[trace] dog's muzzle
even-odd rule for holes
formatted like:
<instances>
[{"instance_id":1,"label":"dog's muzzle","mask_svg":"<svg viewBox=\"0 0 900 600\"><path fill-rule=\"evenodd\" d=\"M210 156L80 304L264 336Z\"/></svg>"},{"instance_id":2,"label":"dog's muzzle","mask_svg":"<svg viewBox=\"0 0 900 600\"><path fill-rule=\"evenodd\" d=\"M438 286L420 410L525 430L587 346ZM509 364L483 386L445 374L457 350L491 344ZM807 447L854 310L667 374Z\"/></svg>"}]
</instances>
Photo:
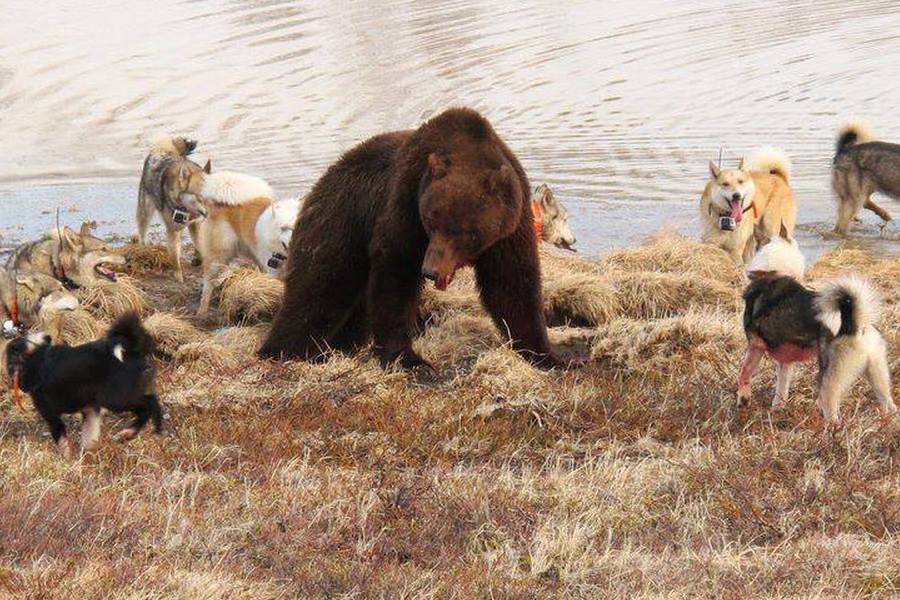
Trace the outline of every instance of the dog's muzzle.
<instances>
[{"instance_id":1,"label":"dog's muzzle","mask_svg":"<svg viewBox=\"0 0 900 600\"><path fill-rule=\"evenodd\" d=\"M274 252L267 262L267 266L272 269L275 270L279 269L283 263L287 260L287 256L279 252Z\"/></svg>"}]
</instances>

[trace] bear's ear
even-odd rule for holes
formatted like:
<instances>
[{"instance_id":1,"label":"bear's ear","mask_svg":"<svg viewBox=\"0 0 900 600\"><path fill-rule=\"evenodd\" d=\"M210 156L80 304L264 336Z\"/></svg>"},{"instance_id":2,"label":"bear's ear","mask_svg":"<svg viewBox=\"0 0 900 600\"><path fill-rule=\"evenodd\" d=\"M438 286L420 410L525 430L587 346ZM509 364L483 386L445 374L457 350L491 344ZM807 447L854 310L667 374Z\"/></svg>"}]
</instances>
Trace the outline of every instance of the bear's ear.
<instances>
[{"instance_id":1,"label":"bear's ear","mask_svg":"<svg viewBox=\"0 0 900 600\"><path fill-rule=\"evenodd\" d=\"M446 175L449 165L446 157L437 153L430 153L428 159L429 169L431 177L433 180L439 179Z\"/></svg>"},{"instance_id":2,"label":"bear's ear","mask_svg":"<svg viewBox=\"0 0 900 600\"><path fill-rule=\"evenodd\" d=\"M485 188L488 193L499 195L506 197L512 196L511 192L515 177L515 173L509 165L505 164L498 169L491 171L485 178Z\"/></svg>"}]
</instances>

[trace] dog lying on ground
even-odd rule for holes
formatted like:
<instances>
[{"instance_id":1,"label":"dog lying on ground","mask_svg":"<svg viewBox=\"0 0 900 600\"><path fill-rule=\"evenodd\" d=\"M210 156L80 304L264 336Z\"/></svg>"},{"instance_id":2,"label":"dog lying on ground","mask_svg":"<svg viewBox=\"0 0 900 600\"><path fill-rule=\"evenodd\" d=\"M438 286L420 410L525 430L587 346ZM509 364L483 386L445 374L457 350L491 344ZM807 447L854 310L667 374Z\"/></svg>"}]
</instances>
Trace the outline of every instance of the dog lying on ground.
<instances>
[{"instance_id":1,"label":"dog lying on ground","mask_svg":"<svg viewBox=\"0 0 900 600\"><path fill-rule=\"evenodd\" d=\"M203 287L198 315L203 316L208 313L215 285L224 269L231 261L240 256L255 262L261 269L265 269L273 253L282 250L283 232L266 230L277 226L279 213L273 211L273 193L268 184L261 179L250 175L228 171L220 171L206 176L201 195L208 213L206 218L192 226L196 245L202 259L203 273ZM264 224L260 221L266 213L271 213ZM291 207L283 207L283 213L291 213ZM274 248L270 247L271 242L278 245Z\"/></svg>"},{"instance_id":2,"label":"dog lying on ground","mask_svg":"<svg viewBox=\"0 0 900 600\"><path fill-rule=\"evenodd\" d=\"M200 199L203 182L211 167L209 160L203 168L186 157L196 148L196 141L185 138L164 135L154 141L144 162L138 194L137 213L138 238L142 244L146 244L147 231L154 212L159 214L166 228L169 252L174 262L176 279L180 282L184 281L181 260L181 238L184 227L205 217L206 211Z\"/></svg>"},{"instance_id":3,"label":"dog lying on ground","mask_svg":"<svg viewBox=\"0 0 900 600\"><path fill-rule=\"evenodd\" d=\"M762 147L740 162L738 169L721 169L710 161L710 178L700 199L701 240L726 250L737 265L749 264L755 250L754 227L759 224L769 237L775 237L783 224L793 237L797 211L793 192L790 186L790 162L781 150Z\"/></svg>"},{"instance_id":4,"label":"dog lying on ground","mask_svg":"<svg viewBox=\"0 0 900 600\"><path fill-rule=\"evenodd\" d=\"M93 285L104 282L115 281L117 277L113 267L125 264L125 258L105 242L91 234L94 224L85 222L78 233L67 227L52 229L48 235L36 241L18 247L8 259L5 266L7 272L22 276L36 274L48 276L58 280L68 289Z\"/></svg>"},{"instance_id":5,"label":"dog lying on ground","mask_svg":"<svg viewBox=\"0 0 900 600\"><path fill-rule=\"evenodd\" d=\"M835 231L843 236L848 234L851 222L855 219L862 208L869 209L881 218L885 224L892 220L891 214L876 204L871 197L873 193L878 192L900 201L900 145L875 141L873 133L862 120L852 120L839 130L832 170L832 186L838 201L838 216Z\"/></svg>"},{"instance_id":6,"label":"dog lying on ground","mask_svg":"<svg viewBox=\"0 0 900 600\"><path fill-rule=\"evenodd\" d=\"M53 440L65 456L71 455L71 447L61 415L81 412L84 418L82 429L82 447L87 450L95 449L99 441L101 423L100 408L116 412L133 412L136 417L133 423L117 435L116 439L126 441L135 437L150 419L156 432L161 433L162 413L155 387L155 371L152 360L153 339L143 327L138 316L132 313L117 320L102 339L75 347L51 344L50 337L39 333L17 338L6 346L6 365L15 398L19 389L31 395L34 406L48 425Z\"/></svg>"},{"instance_id":7,"label":"dog lying on ground","mask_svg":"<svg viewBox=\"0 0 900 600\"><path fill-rule=\"evenodd\" d=\"M547 184L541 184L535 191L532 201L532 209L535 219L535 229L538 239L566 250L575 251L573 246L576 242L576 238L572 232L568 222L568 212L552 191Z\"/></svg>"},{"instance_id":8,"label":"dog lying on ground","mask_svg":"<svg viewBox=\"0 0 900 600\"><path fill-rule=\"evenodd\" d=\"M843 277L827 281L815 291L803 286L805 262L795 241L783 229L778 237L768 240L758 231L761 248L748 269L752 281L744 292L745 308L743 321L748 344L738 380L738 402L743 405L751 397L751 380L763 355L768 355L776 361L776 390L772 405L775 410L786 403L795 364L818 357L819 406L827 422L836 425L840 423L840 401L864 371L884 412L897 410L892 398L885 342L876 328L880 307L875 291L866 280L856 277Z\"/></svg>"},{"instance_id":9,"label":"dog lying on ground","mask_svg":"<svg viewBox=\"0 0 900 600\"><path fill-rule=\"evenodd\" d=\"M7 337L18 335L22 329L33 326L43 312L55 312L76 309L79 304L77 298L72 294L57 280L49 276L38 273L14 274L0 269L0 321L3 327L3 335Z\"/></svg>"}]
</instances>

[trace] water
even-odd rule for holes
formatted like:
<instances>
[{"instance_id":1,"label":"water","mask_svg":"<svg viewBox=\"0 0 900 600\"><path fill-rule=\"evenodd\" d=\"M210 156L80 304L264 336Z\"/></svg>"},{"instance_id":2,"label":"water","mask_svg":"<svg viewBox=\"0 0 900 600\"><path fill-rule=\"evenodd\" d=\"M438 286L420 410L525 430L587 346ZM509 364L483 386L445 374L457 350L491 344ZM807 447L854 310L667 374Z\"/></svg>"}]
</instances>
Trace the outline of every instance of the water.
<instances>
[{"instance_id":1,"label":"water","mask_svg":"<svg viewBox=\"0 0 900 600\"><path fill-rule=\"evenodd\" d=\"M900 123L892 119L900 52L900 9L893 0L841 1L590 1L306 2L251 0L164 0L148 3L5 0L0 29L0 205L5 213L0 245L14 244L52 226L57 205L65 222L95 219L104 233L131 234L137 183L147 141L158 131L186 132L200 140L198 159L212 158L214 167L244 170L267 178L282 197L302 195L343 150L380 131L411 127L450 105L471 105L486 114L522 160L534 184L547 181L570 208L581 251L594 255L609 247L634 243L664 225L695 235L698 198L707 177L707 164L723 146L726 165L759 144L781 146L792 158L800 212L800 242L814 253L832 242L822 237L835 220L828 175L835 129L846 114L866 114L882 139L900 141ZM896 229L881 237L868 214L859 238L886 251L895 251ZM898 204L886 199L884 204L900 216Z\"/></svg>"}]
</instances>

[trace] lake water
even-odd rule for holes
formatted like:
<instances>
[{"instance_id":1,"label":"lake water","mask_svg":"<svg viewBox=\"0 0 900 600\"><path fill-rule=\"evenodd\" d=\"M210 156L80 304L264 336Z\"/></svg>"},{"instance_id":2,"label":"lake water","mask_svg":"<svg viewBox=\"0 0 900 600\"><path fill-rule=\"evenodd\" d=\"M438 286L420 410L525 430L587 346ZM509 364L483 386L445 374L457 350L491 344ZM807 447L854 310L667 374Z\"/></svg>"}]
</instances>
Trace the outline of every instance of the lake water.
<instances>
[{"instance_id":1,"label":"lake water","mask_svg":"<svg viewBox=\"0 0 900 600\"><path fill-rule=\"evenodd\" d=\"M792 159L800 212L800 242L812 253L832 243L821 236L835 221L828 176L835 130L845 115L865 114L883 139L900 141L900 120L894 117L900 68L900 6L894 1L610 1L287 2L256 0L158 0L154 2L4 0L0 31L0 203L4 216L0 244L8 247L53 226L57 206L65 223L96 219L103 234L131 234L139 171L148 140L159 131L183 132L199 139L198 160L212 158L214 167L246 171L265 177L282 197L302 195L333 160L355 143L381 131L412 127L450 105L471 105L485 114L520 157L533 183L548 182L569 207L581 250L592 256L611 246L632 244L664 225L695 235L698 198L707 177L707 162L723 150L726 165L757 145L780 145ZM880 235L874 217L866 214L857 237L893 253L900 226ZM899 204L885 199L885 205L900 217Z\"/></svg>"}]
</instances>

